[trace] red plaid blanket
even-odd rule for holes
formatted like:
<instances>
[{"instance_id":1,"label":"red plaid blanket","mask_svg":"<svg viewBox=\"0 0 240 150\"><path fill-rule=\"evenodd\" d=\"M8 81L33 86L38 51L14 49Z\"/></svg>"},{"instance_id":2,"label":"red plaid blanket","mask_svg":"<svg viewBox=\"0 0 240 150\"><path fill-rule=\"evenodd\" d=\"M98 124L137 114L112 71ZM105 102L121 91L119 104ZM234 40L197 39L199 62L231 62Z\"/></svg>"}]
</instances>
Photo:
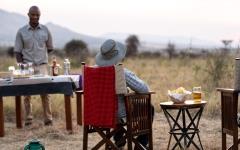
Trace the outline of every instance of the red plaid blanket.
<instances>
[{"instance_id":1,"label":"red plaid blanket","mask_svg":"<svg viewBox=\"0 0 240 150\"><path fill-rule=\"evenodd\" d=\"M102 67L96 68L84 66L84 76L83 80L84 88L83 86L84 92L84 124L87 125L92 125L102 127L114 128L116 124L117 101L117 97L115 91L115 73L114 66L106 67Z\"/></svg>"}]
</instances>

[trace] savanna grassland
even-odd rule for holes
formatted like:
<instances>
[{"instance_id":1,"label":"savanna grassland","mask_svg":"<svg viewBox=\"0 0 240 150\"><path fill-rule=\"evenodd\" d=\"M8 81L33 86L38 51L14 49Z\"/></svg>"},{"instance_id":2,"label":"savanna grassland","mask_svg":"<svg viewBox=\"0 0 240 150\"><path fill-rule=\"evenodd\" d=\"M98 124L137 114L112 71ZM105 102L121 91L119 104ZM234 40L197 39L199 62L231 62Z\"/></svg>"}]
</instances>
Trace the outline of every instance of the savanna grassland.
<instances>
[{"instance_id":1,"label":"savanna grassland","mask_svg":"<svg viewBox=\"0 0 240 150\"><path fill-rule=\"evenodd\" d=\"M172 90L179 87L183 87L190 91L195 86L201 86L204 94L204 99L208 102L204 110L203 116L200 123L200 135L204 149L221 149L221 131L220 108L220 100L219 93L215 92L217 87L233 87L234 77L234 57L237 55L225 55L216 53L216 54L192 58L188 56L170 59L163 57L136 57L124 59L124 66L135 72L138 76L147 82L151 90L156 92L152 99L152 102L155 108L156 114L154 118L153 130L154 144L154 150L166 149L169 136L168 133L169 128L167 122L159 105L159 102L168 101L167 90ZM65 130L64 104L62 95L51 95L52 103L52 109L54 117L54 125L49 127L45 127L42 122L42 109L40 99L38 96L34 96L32 102L33 103L34 123L31 127L23 127L23 129L16 129L15 124L15 105L12 97L4 98L5 129L6 135L0 139L0 149L8 149L9 150L22 149L29 139L31 139L35 137L41 140L45 145L46 149L53 150L73 150L82 149L82 128L76 125L75 96L72 99L72 107L74 126L74 134L68 134ZM15 63L15 59L12 58L0 57L0 70L7 70L7 67ZM90 147L97 137L98 136L94 135L89 137ZM81 72L81 67L74 67L71 72L77 73ZM93 59L90 59L89 63L93 65ZM192 146L190 149L194 149Z\"/></svg>"}]
</instances>

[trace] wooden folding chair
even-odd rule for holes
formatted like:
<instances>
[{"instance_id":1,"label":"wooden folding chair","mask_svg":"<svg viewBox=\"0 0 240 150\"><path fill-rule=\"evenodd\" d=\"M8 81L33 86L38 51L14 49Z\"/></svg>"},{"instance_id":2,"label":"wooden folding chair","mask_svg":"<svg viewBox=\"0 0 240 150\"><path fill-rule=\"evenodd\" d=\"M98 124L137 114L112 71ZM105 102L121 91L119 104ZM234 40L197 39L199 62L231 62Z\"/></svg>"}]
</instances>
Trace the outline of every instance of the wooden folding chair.
<instances>
[{"instance_id":1,"label":"wooden folding chair","mask_svg":"<svg viewBox=\"0 0 240 150\"><path fill-rule=\"evenodd\" d=\"M89 125L83 125L83 150L87 150L88 144L88 134L97 132L100 136L102 139L91 149L98 149L104 145L105 145L105 149L110 149L117 150L118 148L115 144L111 139L114 134L120 130L125 133L122 139L120 140L127 140L128 145L127 145L129 150L132 150L133 144L134 142L135 147L139 149L145 150L146 149L152 150L153 148L152 133L152 116L153 110L151 106L151 94L155 93L154 92L150 92L148 93L141 93L143 94L135 93L130 93L125 95L126 115L127 113L126 122L127 123L121 124L117 124L117 128L105 128ZM82 125L82 108L84 109L82 106L82 95L85 93L82 91L78 91L76 92L77 98L77 121L79 125ZM140 144L139 144L137 140L137 136L142 135L147 133L149 139L148 148L144 147Z\"/></svg>"},{"instance_id":2,"label":"wooden folding chair","mask_svg":"<svg viewBox=\"0 0 240 150\"><path fill-rule=\"evenodd\" d=\"M151 150L153 149L152 128L152 119L153 121L152 115L153 111L151 107L151 94L154 94L154 92L151 92L147 93L130 93L125 95L126 109L127 118L126 122L127 126L125 130L124 125L126 124L119 125L119 126L118 130L112 131L110 134L110 129L98 129L99 132L104 132L100 130L104 130L105 133L101 133L102 135L107 133L108 137L112 136L119 130L123 130L127 134L120 140L124 140L127 139L127 144L128 150L132 150L134 145L139 149L143 149L143 150L147 149ZM87 148L88 138L88 134L91 133L97 132L95 128L97 127L88 126L84 126L83 145L83 149L86 150ZM77 91L76 93L78 98L77 111L79 115L78 120L78 124L82 126L82 116L81 118L82 110L82 104L81 99L83 92L84 91ZM140 135L144 135L142 134L147 134L149 139L148 148L146 148L139 144L137 138ZM94 148L99 148L100 145L99 145Z\"/></svg>"},{"instance_id":3,"label":"wooden folding chair","mask_svg":"<svg viewBox=\"0 0 240 150\"><path fill-rule=\"evenodd\" d=\"M239 150L238 149L238 145L240 141L240 139L238 139L238 127L239 127L237 119L238 119L238 95L239 91L232 89L223 88L219 88L216 90L221 92L221 110L222 128L222 150L223 150L227 149L227 148L226 139L226 135L229 135L233 137L233 145L231 145L228 149Z\"/></svg>"},{"instance_id":4,"label":"wooden folding chair","mask_svg":"<svg viewBox=\"0 0 240 150\"><path fill-rule=\"evenodd\" d=\"M117 150L118 148L112 140L113 135L120 130L124 132L126 131L121 124L117 124L117 106L118 102L117 97L115 94L115 71L115 67L111 66L112 67L88 67L83 64L84 68L83 73L83 89L88 91L83 91L84 102L84 117L83 146L83 150L86 150L88 145L88 134L95 132L99 134L102 139L91 149L98 149L105 145L105 149L110 149ZM92 113L92 108L87 110L85 106L96 108L98 113ZM99 107L93 106L95 103L95 99ZM106 111L108 108L107 112L112 112L110 113L102 113ZM110 120L104 119L110 117ZM90 104L86 104L91 100ZM107 99L108 103L104 103ZM122 137L126 139L126 136ZM101 113L102 115L98 114Z\"/></svg>"}]
</instances>

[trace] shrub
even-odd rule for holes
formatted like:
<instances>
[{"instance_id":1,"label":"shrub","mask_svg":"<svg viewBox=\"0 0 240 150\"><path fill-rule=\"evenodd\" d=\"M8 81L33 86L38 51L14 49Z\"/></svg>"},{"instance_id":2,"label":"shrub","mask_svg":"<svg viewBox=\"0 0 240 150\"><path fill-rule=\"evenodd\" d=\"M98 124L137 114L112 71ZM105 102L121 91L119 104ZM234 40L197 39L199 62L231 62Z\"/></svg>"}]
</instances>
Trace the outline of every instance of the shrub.
<instances>
[{"instance_id":1,"label":"shrub","mask_svg":"<svg viewBox=\"0 0 240 150\"><path fill-rule=\"evenodd\" d=\"M64 48L65 52L68 57L70 57L75 60L76 64L81 64L82 61L87 61L87 59L89 55L89 50L86 43L84 41L80 40L72 40L66 44Z\"/></svg>"},{"instance_id":2,"label":"shrub","mask_svg":"<svg viewBox=\"0 0 240 150\"><path fill-rule=\"evenodd\" d=\"M136 56L138 52L138 47L140 44L140 42L137 36L135 35L131 35L126 39L125 43L126 42L127 49L126 56Z\"/></svg>"},{"instance_id":3,"label":"shrub","mask_svg":"<svg viewBox=\"0 0 240 150\"><path fill-rule=\"evenodd\" d=\"M204 79L206 84L207 82L210 91L211 90L216 90L214 89L220 86L225 86L223 82L224 82L224 78L225 79L233 78L233 64L232 60L233 60L230 55L226 55L226 53L223 53L218 51L213 54L208 56L206 61L206 65L205 68L203 68L206 73L206 77Z\"/></svg>"}]
</instances>

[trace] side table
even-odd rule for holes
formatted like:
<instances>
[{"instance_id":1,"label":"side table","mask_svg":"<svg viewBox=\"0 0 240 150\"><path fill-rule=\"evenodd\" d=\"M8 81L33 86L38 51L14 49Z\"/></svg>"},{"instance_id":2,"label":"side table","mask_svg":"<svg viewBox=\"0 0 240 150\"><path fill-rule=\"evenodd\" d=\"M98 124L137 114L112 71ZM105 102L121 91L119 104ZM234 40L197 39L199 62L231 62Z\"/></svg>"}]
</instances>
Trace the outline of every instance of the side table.
<instances>
[{"instance_id":1,"label":"side table","mask_svg":"<svg viewBox=\"0 0 240 150\"><path fill-rule=\"evenodd\" d=\"M199 123L204 107L205 106L207 102L206 101L196 102L192 100L188 100L181 104L176 104L172 102L166 102L160 103L160 107L161 107L169 124L170 128L169 134L170 134L168 145L167 149L171 148L170 147L172 136L173 136L176 142L171 149L175 149L178 145L181 149L187 149L192 144L197 149L203 149L199 134L199 129L198 127ZM196 135L199 142L199 144L194 141L195 134Z\"/></svg>"}]
</instances>

